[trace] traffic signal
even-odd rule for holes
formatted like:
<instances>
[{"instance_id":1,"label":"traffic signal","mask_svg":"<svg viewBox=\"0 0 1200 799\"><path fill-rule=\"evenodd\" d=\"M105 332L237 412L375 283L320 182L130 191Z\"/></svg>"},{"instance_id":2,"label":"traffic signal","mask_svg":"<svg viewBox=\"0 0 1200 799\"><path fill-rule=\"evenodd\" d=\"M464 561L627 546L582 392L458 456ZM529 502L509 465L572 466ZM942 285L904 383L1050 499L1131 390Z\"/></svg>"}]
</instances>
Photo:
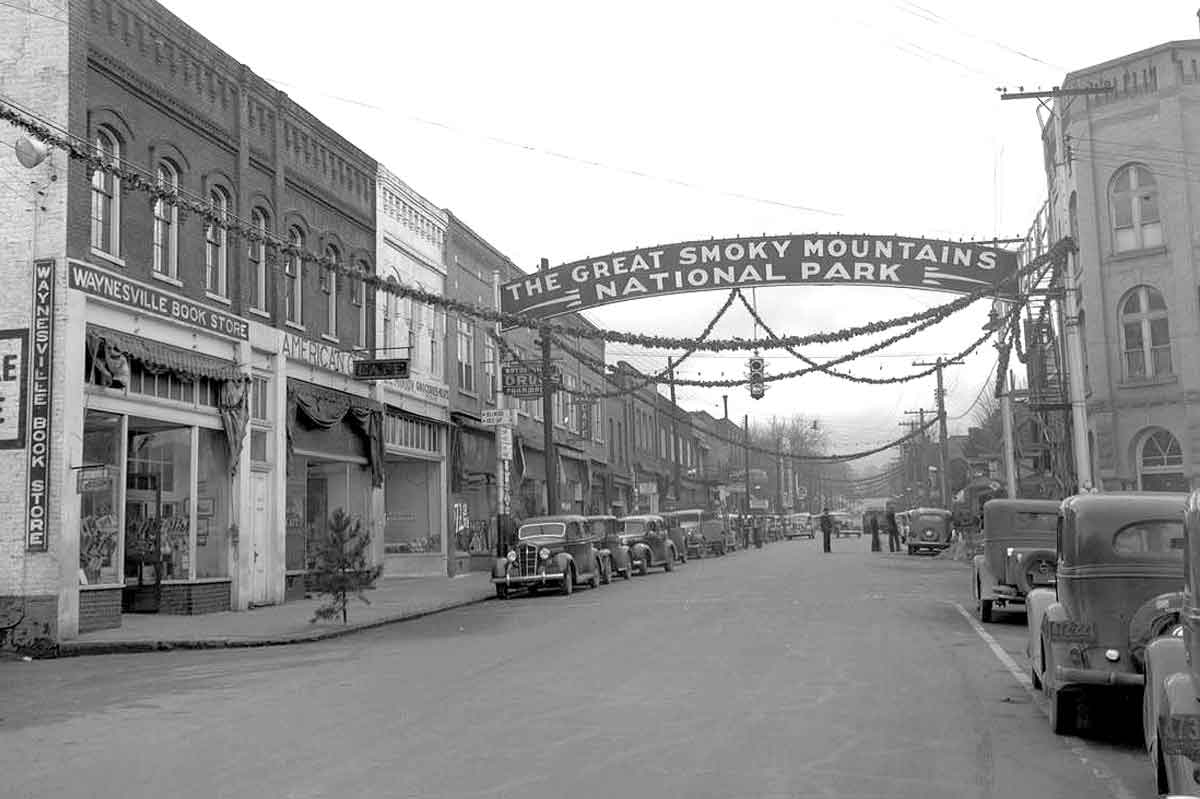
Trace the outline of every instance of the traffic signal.
<instances>
[{"instance_id":1,"label":"traffic signal","mask_svg":"<svg viewBox=\"0 0 1200 799\"><path fill-rule=\"evenodd\" d=\"M760 399L765 395L764 374L765 363L763 358L756 355L748 360L750 382L749 389L751 397L755 399Z\"/></svg>"}]
</instances>

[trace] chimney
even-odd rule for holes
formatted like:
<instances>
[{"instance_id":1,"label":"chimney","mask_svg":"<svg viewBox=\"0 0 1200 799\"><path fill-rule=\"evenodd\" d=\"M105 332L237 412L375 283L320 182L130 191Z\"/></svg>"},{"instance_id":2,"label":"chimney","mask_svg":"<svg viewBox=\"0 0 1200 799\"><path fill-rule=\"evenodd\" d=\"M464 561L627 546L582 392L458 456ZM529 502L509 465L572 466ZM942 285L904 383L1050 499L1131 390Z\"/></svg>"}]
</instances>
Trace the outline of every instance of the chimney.
<instances>
[{"instance_id":1,"label":"chimney","mask_svg":"<svg viewBox=\"0 0 1200 799\"><path fill-rule=\"evenodd\" d=\"M541 258L539 265L539 271L548 271L549 267L549 262L547 258ZM1200 12L1197 13L1200 15Z\"/></svg>"},{"instance_id":2,"label":"chimney","mask_svg":"<svg viewBox=\"0 0 1200 799\"><path fill-rule=\"evenodd\" d=\"M722 395L724 407L724 419L727 420L729 419L728 410L728 394ZM1200 14L1200 12L1197 13Z\"/></svg>"}]
</instances>

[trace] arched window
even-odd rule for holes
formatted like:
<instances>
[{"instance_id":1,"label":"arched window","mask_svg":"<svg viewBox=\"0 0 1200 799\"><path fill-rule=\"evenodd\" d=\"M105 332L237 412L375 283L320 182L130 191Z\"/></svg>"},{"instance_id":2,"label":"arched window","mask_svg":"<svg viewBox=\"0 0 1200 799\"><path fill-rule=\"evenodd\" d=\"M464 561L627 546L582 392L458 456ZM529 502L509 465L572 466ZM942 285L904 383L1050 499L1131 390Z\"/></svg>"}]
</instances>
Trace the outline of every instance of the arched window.
<instances>
[{"instance_id":1,"label":"arched window","mask_svg":"<svg viewBox=\"0 0 1200 799\"><path fill-rule=\"evenodd\" d=\"M1183 470L1183 453L1178 439L1165 429L1156 429L1148 434L1143 440L1138 450L1138 466L1139 488L1144 491L1188 491L1188 482Z\"/></svg>"},{"instance_id":2,"label":"arched window","mask_svg":"<svg viewBox=\"0 0 1200 799\"><path fill-rule=\"evenodd\" d=\"M1139 286L1130 291L1123 299L1120 308L1125 375L1127 379L1143 379L1166 376L1173 374L1167 309L1163 296L1157 290L1147 286Z\"/></svg>"},{"instance_id":3,"label":"arched window","mask_svg":"<svg viewBox=\"0 0 1200 799\"><path fill-rule=\"evenodd\" d=\"M1163 238L1158 202L1158 191L1154 177L1146 167L1135 164L1121 168L1114 177L1111 188L1111 215L1114 232L1114 247L1117 253L1161 246Z\"/></svg>"},{"instance_id":4,"label":"arched window","mask_svg":"<svg viewBox=\"0 0 1200 799\"><path fill-rule=\"evenodd\" d=\"M156 198L153 209L154 222L153 229L153 272L173 279L177 279L178 267L178 209L176 205L161 198ZM156 172L156 176L159 187L171 192L178 198L179 182L179 171L171 162L164 160L159 163Z\"/></svg>"},{"instance_id":5,"label":"arched window","mask_svg":"<svg viewBox=\"0 0 1200 799\"><path fill-rule=\"evenodd\" d=\"M353 284L353 303L356 308L357 316L357 326L355 346L361 348L367 346L367 309L365 301L366 297L366 284L364 279L368 273L368 265L360 259L355 265L354 271L357 276Z\"/></svg>"},{"instance_id":6,"label":"arched window","mask_svg":"<svg viewBox=\"0 0 1200 799\"><path fill-rule=\"evenodd\" d=\"M266 311L267 273L265 237L269 229L269 219L267 213L262 209L257 207L252 210L251 217L251 226L264 238L260 240L248 240L248 256L250 288L250 308L261 311Z\"/></svg>"},{"instance_id":7,"label":"arched window","mask_svg":"<svg viewBox=\"0 0 1200 799\"><path fill-rule=\"evenodd\" d=\"M91 248L115 257L120 257L119 221L120 217L120 177L97 168L92 174L91 207ZM93 142L98 157L115 166L119 165L121 156L120 140L108 127L99 127Z\"/></svg>"},{"instance_id":8,"label":"arched window","mask_svg":"<svg viewBox=\"0 0 1200 799\"><path fill-rule=\"evenodd\" d=\"M295 254L289 254L285 262L285 277L286 287L285 304L285 320L298 325L302 325L302 300L303 296L302 273L302 264L300 256ZM297 227L292 227L289 231L289 243L300 250L305 248L305 234Z\"/></svg>"},{"instance_id":9,"label":"arched window","mask_svg":"<svg viewBox=\"0 0 1200 799\"><path fill-rule=\"evenodd\" d=\"M205 227L206 249L206 291L223 298L228 298L228 250L227 245L228 233L224 223L228 218L230 202L229 195L222 187L214 187L210 192L209 200L212 210L217 214L221 224L208 221Z\"/></svg>"},{"instance_id":10,"label":"arched window","mask_svg":"<svg viewBox=\"0 0 1200 799\"><path fill-rule=\"evenodd\" d=\"M332 263L332 267L323 269L323 289L326 295L326 336L336 339L338 330L337 304L338 300L338 268L340 264L340 253L337 247L333 245L328 245L325 250L325 258Z\"/></svg>"}]
</instances>

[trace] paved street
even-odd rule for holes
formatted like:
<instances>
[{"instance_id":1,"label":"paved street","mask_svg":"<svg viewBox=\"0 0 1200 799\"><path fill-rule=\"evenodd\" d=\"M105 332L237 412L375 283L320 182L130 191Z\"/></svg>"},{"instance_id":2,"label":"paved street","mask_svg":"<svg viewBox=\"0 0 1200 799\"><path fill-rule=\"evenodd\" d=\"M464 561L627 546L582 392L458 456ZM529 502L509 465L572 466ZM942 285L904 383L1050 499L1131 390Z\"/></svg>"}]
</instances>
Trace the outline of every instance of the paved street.
<instances>
[{"instance_id":1,"label":"paved street","mask_svg":"<svg viewBox=\"0 0 1200 799\"><path fill-rule=\"evenodd\" d=\"M835 554L822 556L819 542L795 541L701 562L572 595L492 601L332 641L282 648L105 656L0 665L0 736L6 797L609 797L909 797L913 799L1154 797L1152 780L1130 715L1112 721L1132 731L1080 740L1054 737L1040 708L953 602L969 608L968 571L962 563L868 552L865 538L835 541ZM1023 616L986 628L1023 669Z\"/></svg>"}]
</instances>

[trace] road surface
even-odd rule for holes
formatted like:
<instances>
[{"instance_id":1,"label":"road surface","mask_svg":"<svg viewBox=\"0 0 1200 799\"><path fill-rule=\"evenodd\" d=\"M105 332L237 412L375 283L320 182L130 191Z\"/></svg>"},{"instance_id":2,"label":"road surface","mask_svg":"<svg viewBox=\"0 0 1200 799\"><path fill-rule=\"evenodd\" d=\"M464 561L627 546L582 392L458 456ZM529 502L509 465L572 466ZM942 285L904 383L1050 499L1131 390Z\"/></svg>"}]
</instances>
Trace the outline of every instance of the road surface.
<instances>
[{"instance_id":1,"label":"road surface","mask_svg":"<svg viewBox=\"0 0 1200 799\"><path fill-rule=\"evenodd\" d=\"M969 571L962 563L869 551L866 539L836 539L834 554L822 555L819 542L794 541L702 561L566 596L541 596L489 602L332 641L282 648L125 655L0 664L0 741L5 797L177 797L258 799L326 797L814 797L844 799L1078 799L1148 799L1156 794L1133 714L1117 714L1085 741L1055 737L1037 701L1009 669L1024 669L1023 616L1004 617L981 633L958 608L969 605Z\"/></svg>"}]
</instances>

